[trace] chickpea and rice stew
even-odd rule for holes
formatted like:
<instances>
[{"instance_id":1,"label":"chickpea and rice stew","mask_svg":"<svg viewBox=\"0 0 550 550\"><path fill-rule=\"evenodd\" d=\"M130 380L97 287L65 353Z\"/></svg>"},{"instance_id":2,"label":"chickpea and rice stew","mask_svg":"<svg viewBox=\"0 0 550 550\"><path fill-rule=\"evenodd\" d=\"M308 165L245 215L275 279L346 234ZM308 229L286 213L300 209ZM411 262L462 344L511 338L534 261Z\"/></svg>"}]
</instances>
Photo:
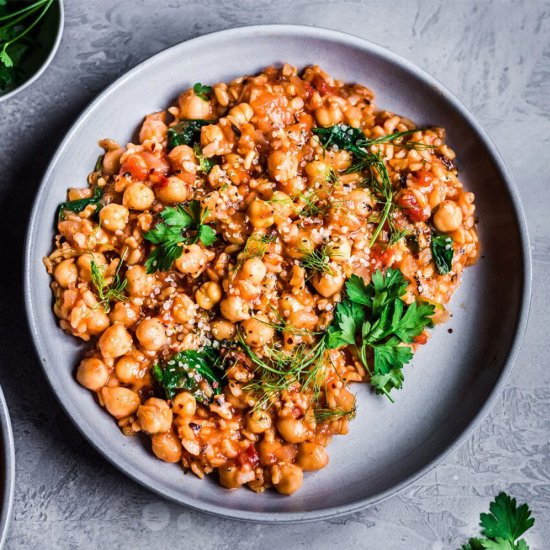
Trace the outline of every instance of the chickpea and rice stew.
<instances>
[{"instance_id":1,"label":"chickpea and rice stew","mask_svg":"<svg viewBox=\"0 0 550 550\"><path fill-rule=\"evenodd\" d=\"M367 382L377 395L393 400L416 348L428 341L428 328L448 317L445 306L460 282L464 267L475 263L479 253L473 194L464 190L442 127L419 128L410 120L375 107L373 92L364 86L336 81L316 65L299 71L288 64L210 87L197 83L165 111L147 115L139 132L139 143L122 146L110 138L100 141L103 152L83 189L71 188L58 211L54 251L43 261L53 278L54 311L63 330L90 344L76 371L76 381L92 391L126 436L142 432L150 437L152 452L162 461L179 464L201 478L217 470L220 484L231 489L246 485L257 493L271 487L288 496L301 487L305 472L322 469L330 462L326 449L333 435L346 434L356 411L351 382Z\"/></svg>"}]
</instances>

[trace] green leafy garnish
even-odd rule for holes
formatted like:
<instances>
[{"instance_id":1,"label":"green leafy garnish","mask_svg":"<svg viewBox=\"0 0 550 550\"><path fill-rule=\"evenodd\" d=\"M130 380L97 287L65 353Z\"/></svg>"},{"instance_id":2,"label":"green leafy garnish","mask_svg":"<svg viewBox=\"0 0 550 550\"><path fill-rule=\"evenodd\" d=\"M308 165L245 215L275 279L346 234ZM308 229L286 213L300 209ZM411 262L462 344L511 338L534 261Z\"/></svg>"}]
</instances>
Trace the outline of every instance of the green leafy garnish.
<instances>
[{"instance_id":1,"label":"green leafy garnish","mask_svg":"<svg viewBox=\"0 0 550 550\"><path fill-rule=\"evenodd\" d=\"M168 149L172 149L177 146L184 145L193 146L195 143L200 142L201 128L212 123L212 121L201 120L197 119L198 120L182 120L175 125L169 128L167 133L168 137Z\"/></svg>"},{"instance_id":2,"label":"green leafy garnish","mask_svg":"<svg viewBox=\"0 0 550 550\"><path fill-rule=\"evenodd\" d=\"M213 89L209 86L203 85L200 83L195 83L193 87L193 90L196 95L201 99L205 101L209 101L209 99L208 94L212 93Z\"/></svg>"},{"instance_id":3,"label":"green leafy garnish","mask_svg":"<svg viewBox=\"0 0 550 550\"><path fill-rule=\"evenodd\" d=\"M484 538L471 538L468 543L462 546L461 550L529 550L529 547L524 539L516 540L535 524L535 519L531 517L531 511L526 503L518 507L515 499L502 492L490 504L490 514L484 513L480 514L480 524Z\"/></svg>"},{"instance_id":4,"label":"green leafy garnish","mask_svg":"<svg viewBox=\"0 0 550 550\"><path fill-rule=\"evenodd\" d=\"M221 393L221 372L219 368L220 360L218 352L210 347L205 347L199 351L193 350L181 351L163 364L155 364L153 368L153 376L165 398L172 400L179 391L188 391L201 403L209 403L214 395Z\"/></svg>"},{"instance_id":5,"label":"green leafy garnish","mask_svg":"<svg viewBox=\"0 0 550 550\"><path fill-rule=\"evenodd\" d=\"M101 187L96 187L93 191L92 196L87 198L78 199L61 203L58 208L58 215L59 219L64 220L65 218L65 211L70 211L76 213L83 211L87 206L92 205L99 206L103 195L103 191Z\"/></svg>"},{"instance_id":6,"label":"green leafy garnish","mask_svg":"<svg viewBox=\"0 0 550 550\"><path fill-rule=\"evenodd\" d=\"M194 244L199 242L206 246L212 245L216 239L216 234L214 229L208 225L203 223L208 215L208 209L203 211L199 201L193 200L185 205L179 205L175 207L167 207L159 214L165 223L159 223L152 229L144 234L144 238L157 246L150 253L145 264L148 274L157 271L166 271L170 269L174 261L182 255L184 244Z\"/></svg>"},{"instance_id":7,"label":"green leafy garnish","mask_svg":"<svg viewBox=\"0 0 550 550\"><path fill-rule=\"evenodd\" d=\"M199 162L199 170L207 174L210 172L213 167L217 164L217 160L214 158L208 158L203 155L201 147L199 143L195 143L194 148L193 146L194 152L196 157Z\"/></svg>"},{"instance_id":8,"label":"green leafy garnish","mask_svg":"<svg viewBox=\"0 0 550 550\"><path fill-rule=\"evenodd\" d=\"M314 412L315 419L318 424L320 423L333 421L342 418L347 418L352 421L356 415L356 406L349 410L345 410L340 408L335 408L333 409L321 407L316 408Z\"/></svg>"},{"instance_id":9,"label":"green leafy garnish","mask_svg":"<svg viewBox=\"0 0 550 550\"><path fill-rule=\"evenodd\" d=\"M392 389L401 389L403 381L403 366L411 361L413 355L411 347L403 344L412 344L415 337L421 334L425 328L433 325L431 318L435 310L434 306L423 301L418 301L408 305L401 299L407 288L408 284L400 270L389 268L385 275L379 270L373 274L372 280L367 286L359 276L352 275L346 284L346 298L337 305L333 321L329 327L326 336L327 348L332 349L344 346L353 346L362 364L370 375L370 382L378 394L384 394L392 401L390 394Z\"/></svg>"},{"instance_id":10,"label":"green leafy garnish","mask_svg":"<svg viewBox=\"0 0 550 550\"><path fill-rule=\"evenodd\" d=\"M453 239L447 235L433 232L431 238L431 245L432 257L439 274L446 274L450 272L452 268L452 262L454 254Z\"/></svg>"},{"instance_id":11,"label":"green leafy garnish","mask_svg":"<svg viewBox=\"0 0 550 550\"><path fill-rule=\"evenodd\" d=\"M325 245L318 248L310 251L305 251L300 261L300 265L306 269L315 272L333 275L333 270L330 264L330 256Z\"/></svg>"},{"instance_id":12,"label":"green leafy garnish","mask_svg":"<svg viewBox=\"0 0 550 550\"><path fill-rule=\"evenodd\" d=\"M127 298L124 292L128 282L126 278L121 279L120 274L120 270L124 262L124 258L125 254L123 253L117 266L113 279L111 283L107 283L104 273L106 268L103 266L98 266L92 258L90 263L91 271L91 281L97 292L99 299L99 305L102 306L106 314L110 312L112 301L126 301Z\"/></svg>"},{"instance_id":13,"label":"green leafy garnish","mask_svg":"<svg viewBox=\"0 0 550 550\"><path fill-rule=\"evenodd\" d=\"M52 4L54 0L38 0L28 4L24 4L20 9L10 12L6 1L0 4L0 90L4 91L14 87L24 78L25 72L20 64L25 54L34 43L29 34L38 24L42 19Z\"/></svg>"}]
</instances>

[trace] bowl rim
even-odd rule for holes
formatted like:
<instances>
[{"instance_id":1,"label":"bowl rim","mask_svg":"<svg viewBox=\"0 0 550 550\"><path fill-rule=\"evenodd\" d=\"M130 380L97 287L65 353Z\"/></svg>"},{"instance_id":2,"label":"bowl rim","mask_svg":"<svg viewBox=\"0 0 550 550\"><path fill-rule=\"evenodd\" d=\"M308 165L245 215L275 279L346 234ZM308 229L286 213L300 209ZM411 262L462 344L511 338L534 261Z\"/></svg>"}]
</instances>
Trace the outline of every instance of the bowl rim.
<instances>
[{"instance_id":1,"label":"bowl rim","mask_svg":"<svg viewBox=\"0 0 550 550\"><path fill-rule=\"evenodd\" d=\"M31 77L26 80L21 84L9 92L0 96L0 102L7 100L25 89L37 80L45 71L52 61L59 47L62 38L64 27L64 7L63 0L55 0L59 9L59 18L56 33L55 41L47 57Z\"/></svg>"},{"instance_id":2,"label":"bowl rim","mask_svg":"<svg viewBox=\"0 0 550 550\"><path fill-rule=\"evenodd\" d=\"M0 423L2 446L2 456L4 464L5 475L4 480L4 493L2 499L2 507L0 513L0 548L2 548L6 539L12 513L13 507L15 480L15 452L13 432L10 418L9 411L5 397L0 387Z\"/></svg>"},{"instance_id":3,"label":"bowl rim","mask_svg":"<svg viewBox=\"0 0 550 550\"><path fill-rule=\"evenodd\" d=\"M99 453L124 474L156 494L197 511L229 519L262 523L279 524L300 523L332 518L350 514L378 503L398 493L429 473L449 455L465 442L488 414L503 389L517 358L524 336L529 316L532 280L531 252L525 216L519 193L511 173L491 138L457 97L431 75L403 57L369 40L339 31L303 25L281 24L268 24L236 27L199 36L167 48L141 62L116 80L96 97L81 114L62 140L43 177L36 195L27 230L24 257L24 293L28 324L36 352L49 384L62 407L76 427ZM282 39L286 36L332 41L369 52L405 70L431 87L448 101L457 112L470 126L476 136L484 145L507 191L518 226L522 259L522 281L519 308L514 337L500 373L486 400L461 433L434 458L423 467L397 484L375 494L343 506L329 506L314 511L264 512L230 509L220 504L203 503L197 498L179 494L177 490L169 491L159 489L151 482L141 477L141 470L118 462L101 441L93 440L77 422L78 412L69 410L64 404L53 378L49 376L50 366L39 358L46 356L41 347L31 294L31 266L34 261L32 236L40 213L41 198L47 191L46 183L50 180L56 163L67 145L89 114L104 97L114 92L121 85L153 60L158 61L169 54L172 49L191 43L195 46L207 46L221 39L248 36L253 40L257 33L276 34Z\"/></svg>"}]
</instances>

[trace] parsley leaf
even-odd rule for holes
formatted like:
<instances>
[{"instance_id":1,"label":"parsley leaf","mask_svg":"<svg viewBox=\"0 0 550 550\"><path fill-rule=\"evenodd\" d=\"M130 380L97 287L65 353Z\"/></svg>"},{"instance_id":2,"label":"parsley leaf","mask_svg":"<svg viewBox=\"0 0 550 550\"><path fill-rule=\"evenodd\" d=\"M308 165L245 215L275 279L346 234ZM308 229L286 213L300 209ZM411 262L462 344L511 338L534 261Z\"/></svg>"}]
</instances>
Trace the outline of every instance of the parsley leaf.
<instances>
[{"instance_id":1,"label":"parsley leaf","mask_svg":"<svg viewBox=\"0 0 550 550\"><path fill-rule=\"evenodd\" d=\"M529 550L529 547L524 539L517 540L520 536L533 526L536 521L531 516L531 511L526 503L518 507L516 500L502 491L490 505L490 513L480 513L480 525L482 529L482 534L487 538L471 538L467 544L463 545L461 550Z\"/></svg>"},{"instance_id":2,"label":"parsley leaf","mask_svg":"<svg viewBox=\"0 0 550 550\"><path fill-rule=\"evenodd\" d=\"M168 134L168 149L172 149L177 146L184 145L193 146L195 143L200 142L201 131L202 127L213 123L210 121L197 119L195 120L183 120L168 129L167 136Z\"/></svg>"},{"instance_id":3,"label":"parsley leaf","mask_svg":"<svg viewBox=\"0 0 550 550\"><path fill-rule=\"evenodd\" d=\"M79 199L74 200L61 203L58 208L58 216L60 220L65 220L65 211L70 211L76 213L83 211L87 206L92 205L99 206L103 195L103 191L101 187L96 187L93 192L91 197Z\"/></svg>"},{"instance_id":4,"label":"parsley leaf","mask_svg":"<svg viewBox=\"0 0 550 550\"><path fill-rule=\"evenodd\" d=\"M370 382L378 394L385 394L392 400L389 394L392 389L401 389L404 379L402 369L405 364L409 363L413 356L411 347L403 344L411 344L424 329L433 325L431 317L434 313L434 306L426 302L420 301L408 305L400 298L406 291L408 283L400 270L389 268L385 274L379 270L373 274L371 281L367 286L360 277L353 274L346 283L346 298L336 306L334 318L326 333L325 342L328 350L344 346L353 346L364 367L371 376Z\"/></svg>"},{"instance_id":5,"label":"parsley leaf","mask_svg":"<svg viewBox=\"0 0 550 550\"><path fill-rule=\"evenodd\" d=\"M221 378L217 371L219 370L218 363L219 356L213 347L206 347L199 351L193 350L180 351L164 364L155 364L152 373L162 394L168 399L172 399L180 391L188 391L201 403L209 403L213 395L221 393Z\"/></svg>"},{"instance_id":6,"label":"parsley leaf","mask_svg":"<svg viewBox=\"0 0 550 550\"><path fill-rule=\"evenodd\" d=\"M144 234L144 238L157 246L150 253L145 264L147 272L152 274L156 271L168 271L172 266L173 262L181 256L184 244L193 244L200 242L205 246L211 246L216 241L216 231L211 227L203 223L208 214L208 210L202 211L201 203L195 199L184 205L179 205L175 207L167 207L159 214L165 223L158 223L150 230Z\"/></svg>"},{"instance_id":7,"label":"parsley leaf","mask_svg":"<svg viewBox=\"0 0 550 550\"><path fill-rule=\"evenodd\" d=\"M196 157L199 162L199 170L207 174L208 174L217 163L218 163L215 157L209 158L205 157L202 153L202 149L199 143L195 143L194 148L193 146L194 152Z\"/></svg>"},{"instance_id":8,"label":"parsley leaf","mask_svg":"<svg viewBox=\"0 0 550 550\"><path fill-rule=\"evenodd\" d=\"M446 274L450 272L452 268L452 262L454 254L453 243L453 239L447 235L434 232L432 233L431 244L432 256L438 272L440 274Z\"/></svg>"},{"instance_id":9,"label":"parsley leaf","mask_svg":"<svg viewBox=\"0 0 550 550\"><path fill-rule=\"evenodd\" d=\"M205 85L200 84L202 83L195 83L193 87L193 90L196 95L201 99L205 101L209 101L208 94L212 93L213 90L212 87Z\"/></svg>"}]
</instances>

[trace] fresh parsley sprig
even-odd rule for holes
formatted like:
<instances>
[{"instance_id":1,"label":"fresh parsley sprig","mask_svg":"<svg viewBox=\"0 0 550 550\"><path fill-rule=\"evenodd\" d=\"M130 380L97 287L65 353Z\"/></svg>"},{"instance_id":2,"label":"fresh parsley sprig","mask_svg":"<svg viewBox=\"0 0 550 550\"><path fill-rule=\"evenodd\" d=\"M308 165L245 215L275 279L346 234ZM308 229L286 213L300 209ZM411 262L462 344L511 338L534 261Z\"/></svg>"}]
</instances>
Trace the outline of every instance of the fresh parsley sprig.
<instances>
[{"instance_id":1,"label":"fresh parsley sprig","mask_svg":"<svg viewBox=\"0 0 550 550\"><path fill-rule=\"evenodd\" d=\"M220 354L211 347L205 347L200 350L183 350L164 363L154 365L152 371L153 376L163 397L171 400L180 391L188 391L201 403L209 403L213 395L219 394L222 388L220 366Z\"/></svg>"},{"instance_id":2,"label":"fresh parsley sprig","mask_svg":"<svg viewBox=\"0 0 550 550\"><path fill-rule=\"evenodd\" d=\"M199 82L194 84L193 89L194 93L201 99L204 101L209 101L209 99L208 94L212 93L213 89L211 86L204 85Z\"/></svg>"},{"instance_id":3,"label":"fresh parsley sprig","mask_svg":"<svg viewBox=\"0 0 550 550\"><path fill-rule=\"evenodd\" d=\"M373 275L372 280L367 286L361 277L353 274L346 284L346 298L337 305L333 322L329 326L326 337L327 348L332 349L344 346L353 346L362 364L370 376L370 382L378 394L385 394L392 402L391 389L401 389L404 378L402 368L412 359L413 355L410 345L416 336L420 335L425 328L433 325L431 317L435 311L434 306L423 301L418 301L408 305L401 299L408 285L407 281L400 270L389 268L385 275L378 269Z\"/></svg>"},{"instance_id":4,"label":"fresh parsley sprig","mask_svg":"<svg viewBox=\"0 0 550 550\"><path fill-rule=\"evenodd\" d=\"M517 539L535 524L535 519L531 517L531 511L526 503L518 507L516 500L502 491L490 505L490 513L480 513L480 524L484 538L471 538L468 543L462 546L460 550L529 550L529 547L524 539Z\"/></svg>"},{"instance_id":5,"label":"fresh parsley sprig","mask_svg":"<svg viewBox=\"0 0 550 550\"><path fill-rule=\"evenodd\" d=\"M165 223L159 223L152 229L144 234L144 238L156 246L149 255L145 264L148 274L157 271L166 271L170 269L174 261L182 255L184 244L194 244L199 242L206 246L212 245L216 239L216 234L214 229L208 225L203 223L208 215L208 208L203 211L199 201L193 200L184 205L179 205L175 207L167 207L159 214Z\"/></svg>"}]
</instances>

